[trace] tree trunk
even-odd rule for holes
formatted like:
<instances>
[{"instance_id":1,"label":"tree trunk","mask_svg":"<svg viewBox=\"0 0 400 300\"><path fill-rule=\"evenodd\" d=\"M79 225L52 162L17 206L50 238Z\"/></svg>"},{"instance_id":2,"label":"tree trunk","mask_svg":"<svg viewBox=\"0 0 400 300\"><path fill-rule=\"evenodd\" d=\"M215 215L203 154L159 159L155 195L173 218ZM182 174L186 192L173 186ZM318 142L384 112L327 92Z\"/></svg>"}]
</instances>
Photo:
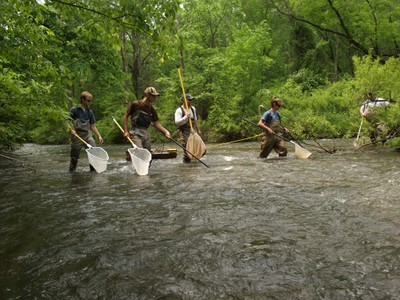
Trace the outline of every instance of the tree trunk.
<instances>
[{"instance_id":1,"label":"tree trunk","mask_svg":"<svg viewBox=\"0 0 400 300\"><path fill-rule=\"evenodd\" d=\"M135 95L138 100L141 96L142 92L140 90L141 86L140 81L141 70L140 55L140 37L138 33L132 31L131 38L132 47L133 51L132 56L133 60L133 64L131 72L132 72L131 75L134 93Z\"/></svg>"},{"instance_id":2,"label":"tree trunk","mask_svg":"<svg viewBox=\"0 0 400 300\"><path fill-rule=\"evenodd\" d=\"M122 63L122 70L124 74L128 74L129 70L126 56L127 52L126 47L126 33L124 29L122 29L122 31L120 33L120 37L122 41L122 45L120 50ZM125 80L124 87L125 91L129 91L129 81L127 80Z\"/></svg>"},{"instance_id":3,"label":"tree trunk","mask_svg":"<svg viewBox=\"0 0 400 300\"><path fill-rule=\"evenodd\" d=\"M333 79L332 77L333 82L337 82L338 78L338 73L339 55L339 37L340 36L336 35L336 43L335 47L334 62L334 68Z\"/></svg>"}]
</instances>

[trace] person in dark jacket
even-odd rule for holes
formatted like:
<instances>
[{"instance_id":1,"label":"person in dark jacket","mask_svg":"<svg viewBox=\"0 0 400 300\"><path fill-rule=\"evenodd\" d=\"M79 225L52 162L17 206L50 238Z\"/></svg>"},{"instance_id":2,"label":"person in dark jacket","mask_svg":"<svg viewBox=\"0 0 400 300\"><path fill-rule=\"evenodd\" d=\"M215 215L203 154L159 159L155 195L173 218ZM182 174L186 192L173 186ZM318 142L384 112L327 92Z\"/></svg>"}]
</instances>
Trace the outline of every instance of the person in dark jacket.
<instances>
[{"instance_id":1,"label":"person in dark jacket","mask_svg":"<svg viewBox=\"0 0 400 300\"><path fill-rule=\"evenodd\" d=\"M145 148L151 152L151 138L148 129L153 122L154 127L163 133L167 138L171 137L170 133L167 129L163 127L159 121L158 115L156 109L152 105L156 100L159 95L160 95L154 87L149 87L145 89L145 95L143 99L134 101L130 104L126 112L123 117L124 136L130 137L137 146L141 148ZM129 116L131 119L131 131L128 130L128 120Z\"/></svg>"},{"instance_id":2,"label":"person in dark jacket","mask_svg":"<svg viewBox=\"0 0 400 300\"><path fill-rule=\"evenodd\" d=\"M71 147L70 158L71 156L69 171L73 173L76 169L80 155L81 150L84 145L75 135L78 135L85 141L93 147L97 146L96 145L95 141L90 131L94 132L98 138L98 139L101 144L103 143L103 139L101 135L96 126L96 122L95 117L93 112L90 108L91 103L93 99L92 95L89 92L85 91L80 94L80 105L72 107L70 110L70 116L73 122L74 127L71 131ZM94 169L90 164L90 170L94 172Z\"/></svg>"}]
</instances>

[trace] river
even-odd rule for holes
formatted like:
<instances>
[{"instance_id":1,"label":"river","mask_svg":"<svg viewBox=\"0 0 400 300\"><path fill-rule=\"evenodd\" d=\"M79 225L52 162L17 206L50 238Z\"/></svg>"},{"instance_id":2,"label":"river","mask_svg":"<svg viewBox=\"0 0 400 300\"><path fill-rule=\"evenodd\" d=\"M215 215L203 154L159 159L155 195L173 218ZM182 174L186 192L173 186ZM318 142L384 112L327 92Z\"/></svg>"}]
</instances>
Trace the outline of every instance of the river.
<instances>
[{"instance_id":1,"label":"river","mask_svg":"<svg viewBox=\"0 0 400 300\"><path fill-rule=\"evenodd\" d=\"M275 153L267 159L258 159L259 142L210 145L203 160L210 168L199 163L183 164L180 148L176 159L153 161L148 176L138 176L125 159L126 145L103 145L110 157L110 163L104 174L89 173L86 152L82 152L77 174L68 174L69 145L43 146L27 144L12 155L28 163L25 166L0 157L1 190L0 213L1 230L0 299L400 299L400 154L388 148L367 147L355 152L351 140L320 141L330 146L333 141L337 149L334 155L306 146L314 154L307 160L296 159L290 144L288 158L277 158Z\"/></svg>"}]
</instances>

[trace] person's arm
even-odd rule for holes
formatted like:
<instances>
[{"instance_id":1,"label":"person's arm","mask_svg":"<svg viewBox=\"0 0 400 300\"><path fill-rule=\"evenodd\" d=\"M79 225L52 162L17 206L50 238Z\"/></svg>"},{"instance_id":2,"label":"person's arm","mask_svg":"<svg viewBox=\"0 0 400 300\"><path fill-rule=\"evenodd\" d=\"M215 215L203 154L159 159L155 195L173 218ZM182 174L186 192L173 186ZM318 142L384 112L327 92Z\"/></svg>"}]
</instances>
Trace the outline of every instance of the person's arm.
<instances>
[{"instance_id":1,"label":"person's arm","mask_svg":"<svg viewBox=\"0 0 400 300\"><path fill-rule=\"evenodd\" d=\"M130 135L128 129L128 121L127 123L130 113L131 109L133 105L133 103L131 103L128 108L126 112L123 116L122 120L123 124L124 134L125 137L129 137Z\"/></svg>"},{"instance_id":2,"label":"person's arm","mask_svg":"<svg viewBox=\"0 0 400 300\"><path fill-rule=\"evenodd\" d=\"M129 136L128 126L127 125L128 113L126 113L123 115L122 122L123 120L124 136L127 137Z\"/></svg>"},{"instance_id":3,"label":"person's arm","mask_svg":"<svg viewBox=\"0 0 400 300\"><path fill-rule=\"evenodd\" d=\"M71 125L70 122L67 121L66 124L67 129L70 131L71 136L75 136L77 133Z\"/></svg>"},{"instance_id":4,"label":"person's arm","mask_svg":"<svg viewBox=\"0 0 400 300\"><path fill-rule=\"evenodd\" d=\"M71 136L75 136L77 133L70 125L67 121L67 127L70 131Z\"/></svg>"},{"instance_id":5,"label":"person's arm","mask_svg":"<svg viewBox=\"0 0 400 300\"><path fill-rule=\"evenodd\" d=\"M364 106L363 104L360 108L359 112L362 117L365 117L364 113L365 109L364 110Z\"/></svg>"},{"instance_id":6,"label":"person's arm","mask_svg":"<svg viewBox=\"0 0 400 300\"><path fill-rule=\"evenodd\" d=\"M288 132L290 132L290 130L282 125L281 124L281 128L287 133Z\"/></svg>"},{"instance_id":7,"label":"person's arm","mask_svg":"<svg viewBox=\"0 0 400 300\"><path fill-rule=\"evenodd\" d=\"M189 118L190 114L185 114L187 115L182 116L182 110L179 106L175 112L174 120L175 118L175 123L178 127L183 125L187 123Z\"/></svg>"},{"instance_id":8,"label":"person's arm","mask_svg":"<svg viewBox=\"0 0 400 300\"><path fill-rule=\"evenodd\" d=\"M68 113L70 114L66 121L66 125L70 132L71 136L74 136L78 133L75 130L75 125L73 121L76 119L75 115L75 111L73 106Z\"/></svg>"},{"instance_id":9,"label":"person's arm","mask_svg":"<svg viewBox=\"0 0 400 300\"><path fill-rule=\"evenodd\" d=\"M365 101L362 106L361 106L359 111L361 116L363 117L367 117L367 115L368 115L370 111L368 105L367 101L366 103Z\"/></svg>"},{"instance_id":10,"label":"person's arm","mask_svg":"<svg viewBox=\"0 0 400 300\"><path fill-rule=\"evenodd\" d=\"M104 144L102 143L104 142L102 137L97 128L95 123L94 123L90 125L91 129L96 135L97 136L100 143L100 144Z\"/></svg>"},{"instance_id":11,"label":"person's arm","mask_svg":"<svg viewBox=\"0 0 400 300\"><path fill-rule=\"evenodd\" d=\"M269 114L269 112L265 112L262 116L258 123L258 126L265 130L266 131L271 134L275 134L275 133L270 127L266 125L266 121L265 123L264 120L268 120Z\"/></svg>"},{"instance_id":12,"label":"person's arm","mask_svg":"<svg viewBox=\"0 0 400 300\"><path fill-rule=\"evenodd\" d=\"M274 132L271 128L264 124L263 119L260 119L258 123L259 128L260 127L271 134L274 134Z\"/></svg>"},{"instance_id":13,"label":"person's arm","mask_svg":"<svg viewBox=\"0 0 400 300\"><path fill-rule=\"evenodd\" d=\"M164 134L167 138L171 138L170 132L165 128L163 127L159 121L154 121L156 122L153 122L154 127L163 133L164 133Z\"/></svg>"}]
</instances>

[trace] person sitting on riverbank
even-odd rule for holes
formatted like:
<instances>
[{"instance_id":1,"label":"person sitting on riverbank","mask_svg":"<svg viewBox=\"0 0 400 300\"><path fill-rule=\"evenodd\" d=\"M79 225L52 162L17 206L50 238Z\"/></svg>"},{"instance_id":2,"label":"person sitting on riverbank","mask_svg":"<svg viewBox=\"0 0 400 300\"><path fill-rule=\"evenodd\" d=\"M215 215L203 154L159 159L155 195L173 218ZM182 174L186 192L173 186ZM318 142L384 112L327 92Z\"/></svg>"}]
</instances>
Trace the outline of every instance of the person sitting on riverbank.
<instances>
[{"instance_id":1,"label":"person sitting on riverbank","mask_svg":"<svg viewBox=\"0 0 400 300\"><path fill-rule=\"evenodd\" d=\"M270 153L273 149L278 153L279 157L283 157L287 155L287 150L285 142L278 134L282 134L289 131L281 125L281 117L278 111L282 105L282 101L278 98L273 97L270 103L271 110L265 111L257 125L263 129L264 129L264 136L261 143L261 151L259 155L260 158L267 158Z\"/></svg>"},{"instance_id":2,"label":"person sitting on riverbank","mask_svg":"<svg viewBox=\"0 0 400 300\"><path fill-rule=\"evenodd\" d=\"M391 104L387 100L377 97L376 93L372 91L368 92L366 101L362 104L359 111L361 116L371 124L372 128L369 135L372 143L377 142L377 138L380 137L383 144L386 140L384 135L385 133L385 127L380 121L379 116L379 112L383 109L387 108Z\"/></svg>"}]
</instances>

